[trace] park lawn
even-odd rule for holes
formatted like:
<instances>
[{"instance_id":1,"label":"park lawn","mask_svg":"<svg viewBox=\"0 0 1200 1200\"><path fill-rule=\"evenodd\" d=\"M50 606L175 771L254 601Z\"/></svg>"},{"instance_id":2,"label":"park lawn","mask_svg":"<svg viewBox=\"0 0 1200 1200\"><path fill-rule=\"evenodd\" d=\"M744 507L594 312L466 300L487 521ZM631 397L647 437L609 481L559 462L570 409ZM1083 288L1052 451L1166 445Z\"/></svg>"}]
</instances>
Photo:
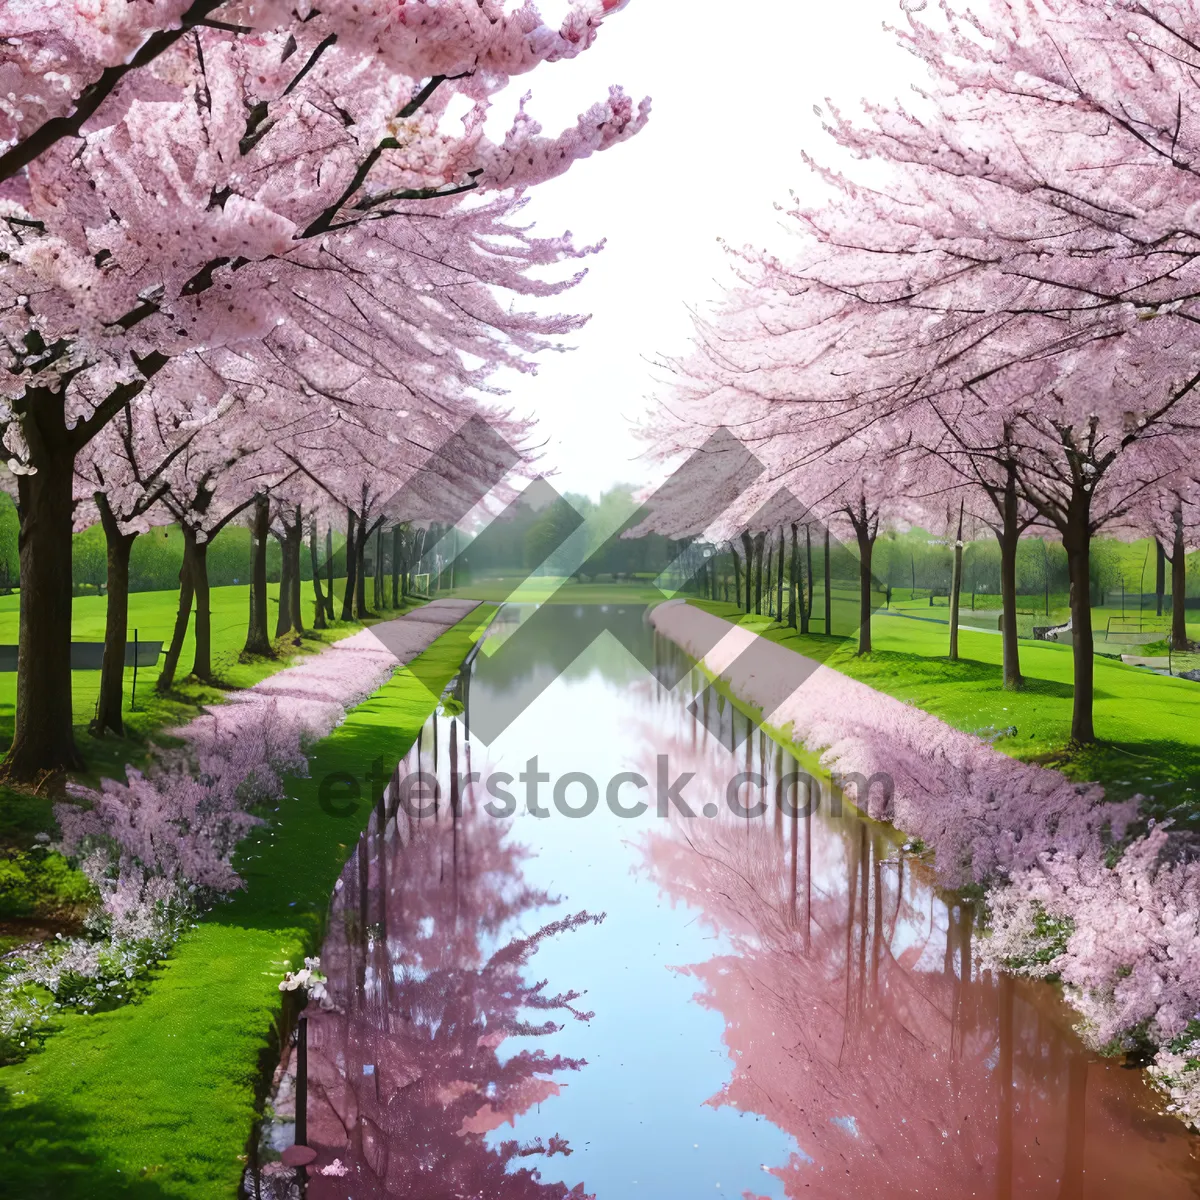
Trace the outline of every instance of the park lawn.
<instances>
[{"instance_id":1,"label":"park lawn","mask_svg":"<svg viewBox=\"0 0 1200 1200\"><path fill-rule=\"evenodd\" d=\"M274 1067L281 1000L278 981L318 947L333 886L370 813L373 779L385 780L437 703L437 696L405 668L350 714L344 724L310 751L310 778L288 780L287 797L267 824L245 839L234 862L247 886L207 915L182 939L137 1003L94 1015L67 1013L45 1047L22 1063L0 1069L0 1152L4 1194L86 1200L128 1197L228 1200L236 1195L263 1074ZM438 692L453 676L495 610L484 607L473 612L419 656L419 672ZM335 772L347 772L362 784L362 796L351 813L336 817L317 802L322 780ZM339 812L347 792L339 788Z\"/></svg>"},{"instance_id":2,"label":"park lawn","mask_svg":"<svg viewBox=\"0 0 1200 1200\"><path fill-rule=\"evenodd\" d=\"M95 739L86 728L94 714L100 684L100 671L72 671L72 693L77 742L89 769L83 779L94 784L100 776L121 777L127 763L137 765L145 761L155 736L192 718L203 705L220 702L226 689L246 688L286 666L298 656L318 652L326 645L361 629L359 622L336 622L325 631L309 631L297 646L294 635L277 642L278 658L239 661L248 625L249 585L228 586L211 589L213 666L222 688L209 687L187 680L194 655L194 625L189 625L174 689L164 697L154 691L159 667L139 669L135 711L131 711L134 681L132 669L125 670L125 716L127 737ZM0 846L27 847L39 831L54 832L53 804L59 796L0 790ZM140 640L170 642L178 603L177 589L130 594L129 639L137 628ZM79 641L103 641L106 612L106 597L86 596L73 599L73 638ZM0 673L0 753L10 744L15 724L16 672ZM18 641L19 596L0 596L0 643L14 644ZM269 628L273 629L276 615L278 584L269 584ZM306 582L302 599L305 621L311 622L313 606L311 584ZM392 617L423 603L414 599L399 610L388 610L382 615ZM342 581L335 581L339 612Z\"/></svg>"},{"instance_id":3,"label":"park lawn","mask_svg":"<svg viewBox=\"0 0 1200 1200\"><path fill-rule=\"evenodd\" d=\"M1071 650L1051 643L1022 641L1019 646L1026 689L1014 693L1002 689L1001 637L960 627L960 661L947 659L948 626L877 613L872 623L873 652L858 657L856 639L803 635L760 616L746 616L730 603L692 600L705 610L739 623L892 696L931 712L956 728L994 740L996 748L1018 759L1055 765L1077 780L1099 780L1114 799L1142 792L1149 813L1159 816L1172 812L1178 818L1200 819L1200 685L1097 656L1095 662L1095 726L1100 745L1074 750L1068 747L1073 692Z\"/></svg>"},{"instance_id":4,"label":"park lawn","mask_svg":"<svg viewBox=\"0 0 1200 1200\"><path fill-rule=\"evenodd\" d=\"M1110 598L1108 604L1092 606L1092 623L1097 650L1103 654L1109 635L1116 646L1112 653L1134 648L1121 645L1124 633L1136 633L1140 625L1147 633L1157 629L1164 636L1170 628L1171 618L1169 611L1158 617L1152 604L1139 608L1133 598L1124 607ZM1018 628L1022 637L1031 637L1033 626L1063 625L1071 618L1066 594L1052 594L1048 614L1041 597L1025 595L1018 596ZM878 610L904 614L925 620L937 620L948 624L948 598L940 593L931 606L927 591L912 599L908 589L893 589L890 605L885 607L881 593L877 598ZM1001 597L978 594L976 608L972 608L969 595L964 594L960 612L960 623L998 631ZM1200 641L1200 623L1188 620L1187 626L1189 637L1194 641Z\"/></svg>"}]
</instances>

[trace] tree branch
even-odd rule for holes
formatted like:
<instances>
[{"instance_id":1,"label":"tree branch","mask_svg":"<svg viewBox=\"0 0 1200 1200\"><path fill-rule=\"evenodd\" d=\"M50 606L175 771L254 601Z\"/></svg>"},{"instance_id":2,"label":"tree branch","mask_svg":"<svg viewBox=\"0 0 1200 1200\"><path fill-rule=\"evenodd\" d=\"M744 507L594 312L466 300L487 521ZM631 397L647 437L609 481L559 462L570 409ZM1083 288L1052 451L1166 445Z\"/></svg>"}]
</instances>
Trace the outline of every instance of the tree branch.
<instances>
[{"instance_id":1,"label":"tree branch","mask_svg":"<svg viewBox=\"0 0 1200 1200\"><path fill-rule=\"evenodd\" d=\"M34 131L18 141L0 156L0 181L12 177L64 138L78 136L82 127L129 73L150 63L197 25L205 21L225 0L195 0L183 15L178 28L158 31L148 37L137 52L126 62L107 67L97 79L82 90L70 114L48 119Z\"/></svg>"}]
</instances>

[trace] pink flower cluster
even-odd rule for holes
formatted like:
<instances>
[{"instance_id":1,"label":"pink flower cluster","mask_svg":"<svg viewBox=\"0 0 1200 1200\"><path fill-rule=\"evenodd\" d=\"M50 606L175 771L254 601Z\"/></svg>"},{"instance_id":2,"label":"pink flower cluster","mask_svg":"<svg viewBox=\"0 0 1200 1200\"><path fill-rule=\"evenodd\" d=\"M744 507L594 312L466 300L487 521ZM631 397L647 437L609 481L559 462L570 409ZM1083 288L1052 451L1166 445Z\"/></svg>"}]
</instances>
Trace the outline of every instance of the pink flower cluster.
<instances>
[{"instance_id":1,"label":"pink flower cluster","mask_svg":"<svg viewBox=\"0 0 1200 1200\"><path fill-rule=\"evenodd\" d=\"M68 1005L88 1009L128 998L129 982L164 955L194 917L198 900L242 886L230 862L239 842L252 827L264 822L250 810L281 796L284 775L306 772L305 748L329 734L352 708L385 683L398 664L408 662L474 607L472 602L434 601L409 618L383 626L378 634L362 631L212 707L176 733L183 747L161 753L158 765L145 773L128 767L124 783L105 779L99 789L71 786L74 803L57 805L63 852L75 859L100 892L100 904L87 920L93 936L63 939L21 952L21 963L0 982L0 1036L23 1048L41 1035L54 1009Z\"/></svg>"},{"instance_id":2,"label":"pink flower cluster","mask_svg":"<svg viewBox=\"0 0 1200 1200\"><path fill-rule=\"evenodd\" d=\"M159 768L146 774L129 767L125 782L104 780L98 790L75 784L70 790L77 803L57 806L65 853L76 857L94 845L108 848L102 867L106 881L116 874L117 887L106 895L106 908L121 903L126 878L135 889L144 875L165 877L181 884L223 893L241 885L229 861L246 831L261 821L248 810L281 794L281 775L305 771L304 746L327 735L343 719L346 712L384 682L399 660L366 631L337 643L315 658L287 669L209 710L177 732L185 746L164 756ZM417 641L430 641L441 628L427 625L417 630Z\"/></svg>"},{"instance_id":3,"label":"pink flower cluster","mask_svg":"<svg viewBox=\"0 0 1200 1200\"><path fill-rule=\"evenodd\" d=\"M656 607L651 619L658 630L696 655L742 699L761 705L784 695L765 716L768 723L822 754L822 764L840 775L885 773L894 782L891 797L875 787L865 805L871 817L889 822L935 849L938 874L947 886L989 883L990 935L984 946L984 963L1062 979L1067 997L1082 1016L1081 1034L1096 1049L1119 1048L1144 1035L1160 1048L1155 1077L1169 1077L1174 1110L1194 1123L1200 1121L1200 1071L1178 1066L1176 1046L1200 1014L1200 861L1170 861L1168 832L1162 826L1133 840L1118 857L1111 850L1138 815L1138 797L1122 803L1105 802L1103 787L1074 784L1057 771L1016 761L930 714L807 660L783 647L775 647L768 675L763 654L745 654L755 635L680 601Z\"/></svg>"}]
</instances>

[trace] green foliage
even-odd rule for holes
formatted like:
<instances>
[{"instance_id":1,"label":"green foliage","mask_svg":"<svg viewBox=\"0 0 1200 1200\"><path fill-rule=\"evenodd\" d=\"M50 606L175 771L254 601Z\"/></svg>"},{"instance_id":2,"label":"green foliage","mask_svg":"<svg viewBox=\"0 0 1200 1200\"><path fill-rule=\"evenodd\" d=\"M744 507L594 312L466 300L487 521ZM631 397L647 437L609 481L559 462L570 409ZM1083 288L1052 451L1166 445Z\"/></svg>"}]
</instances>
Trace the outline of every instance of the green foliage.
<instances>
[{"instance_id":1,"label":"green foliage","mask_svg":"<svg viewBox=\"0 0 1200 1200\"><path fill-rule=\"evenodd\" d=\"M156 528L139 535L133 544L130 556L130 591L135 592L177 590L184 549L183 535L177 525ZM225 527L209 545L207 559L210 587L220 587L248 583L251 566L250 530L243 525L234 523ZM94 526L74 537L73 556L73 574L77 592L95 592L104 585L106 577L106 555L103 531L99 526ZM277 539L270 538L267 545L267 572L269 582L278 582L281 568L281 551ZM311 561L308 553L301 553L301 575L304 580L311 580Z\"/></svg>"},{"instance_id":2,"label":"green foliage","mask_svg":"<svg viewBox=\"0 0 1200 1200\"><path fill-rule=\"evenodd\" d=\"M533 571L543 565L553 574L569 569L570 537L581 523L582 513L565 497L550 505L536 516L524 532L523 563L526 570ZM587 498L576 497L576 502Z\"/></svg>"},{"instance_id":3,"label":"green foliage","mask_svg":"<svg viewBox=\"0 0 1200 1200\"><path fill-rule=\"evenodd\" d=\"M28 851L15 851L0 855L0 920L19 918L61 918L75 916L96 898L94 888L84 875L72 867L62 855L38 848Z\"/></svg>"},{"instance_id":4,"label":"green foliage","mask_svg":"<svg viewBox=\"0 0 1200 1200\"><path fill-rule=\"evenodd\" d=\"M1173 1052L1179 1054L1190 1053L1200 1040L1200 1018L1193 1018L1182 1033L1169 1044L1168 1048ZM1194 1057L1187 1057L1185 1069L1189 1071L1200 1069L1200 1058Z\"/></svg>"},{"instance_id":5,"label":"green foliage","mask_svg":"<svg viewBox=\"0 0 1200 1200\"><path fill-rule=\"evenodd\" d=\"M130 590L136 592L174 589L178 587L178 579L183 557L183 538L177 526L154 528L137 538L133 544L130 557Z\"/></svg>"},{"instance_id":6,"label":"green foliage","mask_svg":"<svg viewBox=\"0 0 1200 1200\"><path fill-rule=\"evenodd\" d=\"M654 578L670 561L669 542L658 534L630 540L614 536L638 507L630 485L616 485L595 502L585 495L570 493L541 512L524 512L489 529L486 541L466 548L455 576L459 586L507 577L519 578L544 566L550 576L574 571L578 577L591 583L605 574L614 580L639 574ZM585 524L575 530L581 516Z\"/></svg>"},{"instance_id":7,"label":"green foliage","mask_svg":"<svg viewBox=\"0 0 1200 1200\"><path fill-rule=\"evenodd\" d=\"M17 584L19 576L19 555L18 551L19 521L15 505L11 497L6 493L0 492L0 594L8 594Z\"/></svg>"},{"instance_id":8,"label":"green foliage","mask_svg":"<svg viewBox=\"0 0 1200 1200\"><path fill-rule=\"evenodd\" d=\"M1068 918L1058 919L1051 917L1040 903L1034 902L1034 911L1032 935L1028 943L1028 951L1018 958L1012 957L1004 959L1005 965L1014 972L1025 973L1032 967L1044 967L1055 961L1065 953L1069 940L1075 929L1074 921Z\"/></svg>"},{"instance_id":9,"label":"green foliage","mask_svg":"<svg viewBox=\"0 0 1200 1200\"><path fill-rule=\"evenodd\" d=\"M83 592L100 593L105 586L107 578L107 553L104 533L100 526L94 526L72 538L72 575L75 594Z\"/></svg>"}]
</instances>

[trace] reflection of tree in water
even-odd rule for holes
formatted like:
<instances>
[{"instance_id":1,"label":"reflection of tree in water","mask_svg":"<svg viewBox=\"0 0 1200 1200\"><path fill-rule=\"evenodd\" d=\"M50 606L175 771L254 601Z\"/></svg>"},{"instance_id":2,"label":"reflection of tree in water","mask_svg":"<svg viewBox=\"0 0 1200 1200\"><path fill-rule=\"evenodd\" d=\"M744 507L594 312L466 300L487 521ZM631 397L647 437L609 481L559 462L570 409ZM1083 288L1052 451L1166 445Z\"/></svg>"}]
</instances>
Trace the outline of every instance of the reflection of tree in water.
<instances>
[{"instance_id":1,"label":"reflection of tree in water","mask_svg":"<svg viewBox=\"0 0 1200 1200\"><path fill-rule=\"evenodd\" d=\"M735 817L724 806L724 784L736 770L762 772L773 797L775 780L798 765L756 732L737 748L736 760L686 714L672 718L666 701L646 724L647 745L668 756L672 774L696 772L688 802L698 811L707 799L722 805L719 819L679 819L647 836L645 866L666 894L702 912L702 919L729 944L730 952L683 969L701 984L697 1002L723 1015L732 1078L708 1103L761 1114L797 1140L798 1152L774 1171L790 1197L1052 1197L1074 1200L1093 1198L1196 1195L1197 1175L1187 1140L1153 1113L1134 1075L1092 1060L1073 1037L1052 988L993 978L972 964L973 908L935 890L920 864L899 857L880 827L850 815Z\"/></svg>"},{"instance_id":2,"label":"reflection of tree in water","mask_svg":"<svg viewBox=\"0 0 1200 1200\"><path fill-rule=\"evenodd\" d=\"M501 615L505 623L499 627L504 640L493 655L482 654L476 659L472 685L501 699L524 693L534 685L540 690L558 678L579 679L597 668L593 655L579 655L606 629L648 665L652 660L655 633L646 621L646 605L583 605L547 603L537 607L508 605ZM605 678L623 674L629 683L645 673L625 653L617 653L611 644L596 653L603 653Z\"/></svg>"},{"instance_id":3,"label":"reflection of tree in water","mask_svg":"<svg viewBox=\"0 0 1200 1200\"><path fill-rule=\"evenodd\" d=\"M537 1169L521 1160L572 1153L564 1140L490 1143L486 1135L560 1090L554 1076L586 1064L529 1046L503 1057L515 1040L537 1039L559 1030L558 1018L590 1019L577 1008L578 992L552 993L546 981L526 982L524 970L543 940L600 919L583 912L549 923L530 936L506 936L515 923L552 899L522 883L522 850L507 839L505 823L468 811L452 822L445 806L439 818L415 821L400 812L380 839L375 822L341 877L321 958L334 1008L309 1007L308 1141L318 1152L318 1169L338 1159L350 1172L342 1176L312 1174L307 1194L313 1200L401 1196L417 1200L467 1197L485 1200L584 1200L584 1187L543 1182Z\"/></svg>"}]
</instances>

